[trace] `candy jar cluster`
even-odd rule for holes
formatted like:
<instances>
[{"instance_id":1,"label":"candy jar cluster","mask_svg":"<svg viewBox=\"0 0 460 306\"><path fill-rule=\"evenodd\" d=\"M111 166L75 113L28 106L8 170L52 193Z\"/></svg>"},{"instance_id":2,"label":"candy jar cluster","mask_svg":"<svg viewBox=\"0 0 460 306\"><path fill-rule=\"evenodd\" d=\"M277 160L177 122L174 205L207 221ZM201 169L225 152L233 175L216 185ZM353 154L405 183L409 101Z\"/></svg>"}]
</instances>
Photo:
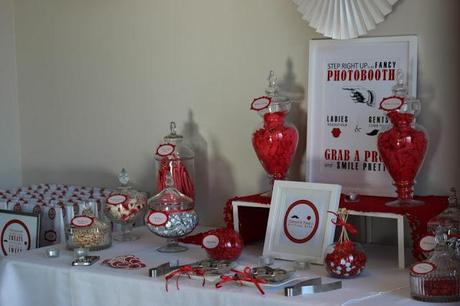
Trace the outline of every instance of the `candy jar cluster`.
<instances>
[{"instance_id":1,"label":"candy jar cluster","mask_svg":"<svg viewBox=\"0 0 460 306\"><path fill-rule=\"evenodd\" d=\"M377 147L381 157L393 181L398 197L396 200L387 203L386 206L399 207L410 207L423 205L423 202L414 199L413 194L413 188L416 176L420 169L424 160L428 147L428 137L426 132L423 127L415 123L415 118L420 112L421 107L420 100L413 97L407 97L408 90L402 78L402 74L398 72L398 79L397 83L393 88L393 96L384 98L380 104L380 108L385 111L388 118L391 124L390 128L378 134Z\"/></svg>"},{"instance_id":2,"label":"candy jar cluster","mask_svg":"<svg viewBox=\"0 0 460 306\"><path fill-rule=\"evenodd\" d=\"M341 227L341 232L338 241L330 245L326 249L326 253L324 259L325 268L332 277L339 278L350 278L359 275L365 268L367 257L360 244L351 241L348 234L356 234L357 231L351 224L347 223L348 213L345 209L340 209L338 213L334 213L336 216L336 221L331 221L337 226Z\"/></svg>"},{"instance_id":3,"label":"candy jar cluster","mask_svg":"<svg viewBox=\"0 0 460 306\"><path fill-rule=\"evenodd\" d=\"M138 216L144 215L144 211L147 203L147 194L136 190L131 186L129 186L129 177L127 171L123 168L119 174L118 177L121 186L117 188L107 197L104 208L104 212L108 219L114 223L121 225L121 231L113 235L113 239L119 241L130 241L138 239L139 235L133 233L132 230L133 223Z\"/></svg>"},{"instance_id":4,"label":"candy jar cluster","mask_svg":"<svg viewBox=\"0 0 460 306\"><path fill-rule=\"evenodd\" d=\"M166 178L169 173L174 181L174 186L182 193L193 199L195 197L194 174L194 151L184 141L184 137L176 132L176 126L175 122L170 122L170 133L163 138L163 142L157 147L155 154L155 159L157 162L157 176L156 174L157 189L158 193L166 187Z\"/></svg>"},{"instance_id":5,"label":"candy jar cluster","mask_svg":"<svg viewBox=\"0 0 460 306\"><path fill-rule=\"evenodd\" d=\"M252 144L258 158L263 167L271 179L271 184L275 180L283 180L286 176L288 170L293 160L297 148L298 140L298 132L295 126L287 121L286 119L292 103L285 97L279 95L277 81L273 71L271 71L268 79L269 84L266 90L266 95L258 98L254 99L251 105L251 110L255 111L262 117L263 121L252 134Z\"/></svg>"},{"instance_id":6,"label":"candy jar cluster","mask_svg":"<svg viewBox=\"0 0 460 306\"><path fill-rule=\"evenodd\" d=\"M198 217L195 211L194 203L193 199L180 192L174 185L174 181L172 176L169 172L166 176L166 187L159 193L148 200L148 211L145 217L145 223L150 231L159 236L167 239L167 244L159 248L158 251L168 253L187 251L188 247L178 244L178 238L182 237L192 232L198 224Z\"/></svg>"},{"instance_id":7,"label":"candy jar cluster","mask_svg":"<svg viewBox=\"0 0 460 306\"><path fill-rule=\"evenodd\" d=\"M448 236L445 228L439 226L435 235L436 246L430 258L425 261L419 262L413 265L410 270L410 286L411 296L417 300L431 302L449 302L460 301L460 261L456 260L452 251L447 245Z\"/></svg>"}]
</instances>

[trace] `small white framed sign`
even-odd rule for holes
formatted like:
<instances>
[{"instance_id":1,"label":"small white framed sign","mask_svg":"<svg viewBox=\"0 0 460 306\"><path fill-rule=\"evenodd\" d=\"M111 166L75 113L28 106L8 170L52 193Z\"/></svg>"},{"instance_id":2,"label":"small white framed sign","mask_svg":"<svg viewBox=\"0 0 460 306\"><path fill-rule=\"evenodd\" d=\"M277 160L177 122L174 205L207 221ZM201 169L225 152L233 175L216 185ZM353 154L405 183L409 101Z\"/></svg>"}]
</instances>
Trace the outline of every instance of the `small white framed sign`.
<instances>
[{"instance_id":1,"label":"small white framed sign","mask_svg":"<svg viewBox=\"0 0 460 306\"><path fill-rule=\"evenodd\" d=\"M15 212L7 210L0 210L0 236L1 254L5 256L18 254L31 249L38 247L40 222L40 215L31 213L19 212Z\"/></svg>"},{"instance_id":2,"label":"small white framed sign","mask_svg":"<svg viewBox=\"0 0 460 306\"><path fill-rule=\"evenodd\" d=\"M310 182L341 184L345 193L353 192L367 195L384 196L396 196L392 181L377 150L377 135L389 126L385 111L379 108L381 100L392 95L392 87L397 83L398 71L401 71L408 88L408 95L416 96L417 84L417 47L418 41L416 36L395 36L341 40L310 40L309 58L307 147L306 154L306 180Z\"/></svg>"},{"instance_id":3,"label":"small white framed sign","mask_svg":"<svg viewBox=\"0 0 460 306\"><path fill-rule=\"evenodd\" d=\"M331 221L334 216L327 211L337 211L339 205L341 185L286 181L275 181L273 191L263 251L263 255L288 260L305 260L317 264L323 264L324 253L327 246L333 242L335 226Z\"/></svg>"}]
</instances>

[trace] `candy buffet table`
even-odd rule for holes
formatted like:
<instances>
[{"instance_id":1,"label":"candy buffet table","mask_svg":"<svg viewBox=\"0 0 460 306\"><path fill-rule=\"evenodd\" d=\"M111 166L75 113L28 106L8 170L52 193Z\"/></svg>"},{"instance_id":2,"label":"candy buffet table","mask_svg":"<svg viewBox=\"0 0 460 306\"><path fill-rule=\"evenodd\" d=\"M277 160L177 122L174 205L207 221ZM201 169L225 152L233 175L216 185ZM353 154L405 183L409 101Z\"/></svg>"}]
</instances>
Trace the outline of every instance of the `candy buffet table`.
<instances>
[{"instance_id":1,"label":"candy buffet table","mask_svg":"<svg viewBox=\"0 0 460 306\"><path fill-rule=\"evenodd\" d=\"M176 290L175 279L169 284L169 292L165 292L165 281L161 278L156 279L148 277L148 269L168 261L175 263L177 259L182 264L206 258L206 252L199 247L191 245L189 251L172 255L158 253L155 249L162 241L144 228L137 228L142 238L132 242L115 242L111 248L91 254L101 256L101 260L90 267L71 267L73 253L61 247L61 255L57 258L46 258L44 248L36 249L21 255L0 258L0 305L5 306L42 306L66 306L133 305L137 306L148 305L201 305L217 306L222 305L346 305L352 304L363 305L391 305L395 304L414 305L431 305L412 300L409 294L407 270L399 270L396 264L397 253L396 248L373 248L368 250L369 260L368 268L359 278L344 280L342 289L305 296L285 297L282 288L267 290L265 296L260 295L254 287L225 284L223 288L216 289L210 282L201 287L201 281L182 277L179 283L180 289ZM127 254L136 255L147 264L146 268L133 270L115 269L99 263L104 259ZM237 263L244 265L256 264L262 246L247 246ZM296 276L313 277L317 276L326 277L326 273L322 266L312 266L310 270L298 272ZM276 261L278 266L289 267L290 262ZM325 278L324 283L332 280Z\"/></svg>"}]
</instances>

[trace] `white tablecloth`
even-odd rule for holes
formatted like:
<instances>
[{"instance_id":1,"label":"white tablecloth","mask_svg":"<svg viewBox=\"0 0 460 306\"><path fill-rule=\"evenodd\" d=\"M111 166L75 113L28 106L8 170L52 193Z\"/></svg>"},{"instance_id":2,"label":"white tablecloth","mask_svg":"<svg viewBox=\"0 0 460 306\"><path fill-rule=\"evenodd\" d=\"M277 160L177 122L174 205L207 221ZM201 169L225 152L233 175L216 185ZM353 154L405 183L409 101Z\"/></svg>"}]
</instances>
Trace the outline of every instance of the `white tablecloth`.
<instances>
[{"instance_id":1,"label":"white tablecloth","mask_svg":"<svg viewBox=\"0 0 460 306\"><path fill-rule=\"evenodd\" d=\"M263 296L253 287L241 287L234 284L225 284L223 288L217 289L210 282L201 287L201 281L182 277L179 283L181 289L177 291L174 280L169 285L169 293L165 289L165 281L161 278L156 279L148 277L148 269L168 261L175 263L178 258L181 264L206 258L206 252L198 246L191 246L187 252L173 254L163 254L156 251L156 247L163 241L143 228L137 228L142 235L141 239L131 242L115 242L110 249L92 253L101 256L101 261L89 267L71 267L73 253L62 246L60 258L46 258L44 248L33 250L24 254L0 258L0 306L68 306L101 306L105 305L116 306L195 305L199 306L238 305L264 306L299 305L431 305L411 300L408 286L408 271L398 269L396 249L390 248L369 249L369 260L367 268L360 277L343 281L343 289L305 296L285 297L282 289L270 290ZM134 270L115 269L99 263L104 259L131 254L139 257L147 264L146 268ZM262 250L262 246L247 246L237 263L244 265L255 265ZM324 277L326 282L331 281L322 266L312 266L310 270L298 272L296 276L314 277L319 276ZM276 260L277 265L288 267L291 263Z\"/></svg>"}]
</instances>

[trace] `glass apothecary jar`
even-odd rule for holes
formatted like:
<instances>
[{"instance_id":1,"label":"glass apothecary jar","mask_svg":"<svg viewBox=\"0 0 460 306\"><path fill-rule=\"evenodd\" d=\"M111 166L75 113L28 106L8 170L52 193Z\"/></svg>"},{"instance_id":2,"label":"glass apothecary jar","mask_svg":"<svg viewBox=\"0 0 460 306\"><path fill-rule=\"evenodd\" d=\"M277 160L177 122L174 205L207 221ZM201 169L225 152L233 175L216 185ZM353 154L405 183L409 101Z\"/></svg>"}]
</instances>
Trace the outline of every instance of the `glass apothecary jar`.
<instances>
[{"instance_id":1,"label":"glass apothecary jar","mask_svg":"<svg viewBox=\"0 0 460 306\"><path fill-rule=\"evenodd\" d=\"M129 177L127 171L123 168L118 176L121 186L115 189L107 198L104 207L104 212L108 219L114 223L122 225L121 232L115 233L113 235L113 239L119 241L130 241L138 239L140 236L132 232L133 223L138 216L144 216L147 203L147 194L136 190L131 186L129 186Z\"/></svg>"},{"instance_id":2,"label":"glass apothecary jar","mask_svg":"<svg viewBox=\"0 0 460 306\"><path fill-rule=\"evenodd\" d=\"M159 236L167 239L167 244L157 249L158 251L168 253L187 251L188 247L178 244L178 238L182 237L192 232L198 224L198 216L195 211L194 201L189 197L179 191L174 185L172 175L168 173L166 176L166 187L159 193L148 200L148 210L145 219L145 223L151 232Z\"/></svg>"},{"instance_id":3,"label":"glass apothecary jar","mask_svg":"<svg viewBox=\"0 0 460 306\"><path fill-rule=\"evenodd\" d=\"M389 128L378 134L377 147L381 157L393 181L398 197L396 200L386 203L387 206L398 207L411 207L423 205L423 202L413 198L413 188L416 176L422 166L428 147L428 136L424 128L415 123L415 118L420 112L421 107L420 100L407 96L408 90L402 78L402 74L398 72L398 82L393 88L393 96L383 99L379 107L385 111L391 124Z\"/></svg>"},{"instance_id":4,"label":"glass apothecary jar","mask_svg":"<svg viewBox=\"0 0 460 306\"><path fill-rule=\"evenodd\" d=\"M86 248L92 251L105 249L111 246L112 240L112 235L111 223L100 217L96 201L83 201L76 205L68 204L65 205L65 233L67 248L71 250L78 248Z\"/></svg>"},{"instance_id":5,"label":"glass apothecary jar","mask_svg":"<svg viewBox=\"0 0 460 306\"><path fill-rule=\"evenodd\" d=\"M410 284L411 296L417 300L431 302L449 302L460 301L460 263L453 258L453 252L447 246L447 235L444 230L440 227L437 231L435 239L437 244L430 258L425 261L417 263L410 268Z\"/></svg>"},{"instance_id":6,"label":"glass apothecary jar","mask_svg":"<svg viewBox=\"0 0 460 306\"><path fill-rule=\"evenodd\" d=\"M297 148L298 140L298 131L294 125L286 120L288 114L291 106L291 101L285 97L279 95L277 81L274 72L270 71L269 80L269 84L266 90L266 95L258 98L254 99L251 105L251 110L256 111L263 120L257 127L252 135L252 144L258 158L269 177L272 185L274 180L284 180L294 157Z\"/></svg>"},{"instance_id":7,"label":"glass apothecary jar","mask_svg":"<svg viewBox=\"0 0 460 306\"><path fill-rule=\"evenodd\" d=\"M163 138L163 142L157 147L155 154L155 159L157 162L157 174L156 178L157 184L157 191L159 192L166 188L166 178L169 173L172 177L174 186L182 193L193 199L195 198L194 171L194 160L195 156L191 147L184 142L184 137L176 133L176 126L175 122L170 122L170 133Z\"/></svg>"},{"instance_id":8,"label":"glass apothecary jar","mask_svg":"<svg viewBox=\"0 0 460 306\"><path fill-rule=\"evenodd\" d=\"M456 194L456 190L453 186L450 190L448 201L448 207L442 212L438 215L429 220L427 225L428 233L435 233L437 228L440 226L446 229L448 237L455 236L460 238L460 208L458 207L458 203Z\"/></svg>"}]
</instances>

